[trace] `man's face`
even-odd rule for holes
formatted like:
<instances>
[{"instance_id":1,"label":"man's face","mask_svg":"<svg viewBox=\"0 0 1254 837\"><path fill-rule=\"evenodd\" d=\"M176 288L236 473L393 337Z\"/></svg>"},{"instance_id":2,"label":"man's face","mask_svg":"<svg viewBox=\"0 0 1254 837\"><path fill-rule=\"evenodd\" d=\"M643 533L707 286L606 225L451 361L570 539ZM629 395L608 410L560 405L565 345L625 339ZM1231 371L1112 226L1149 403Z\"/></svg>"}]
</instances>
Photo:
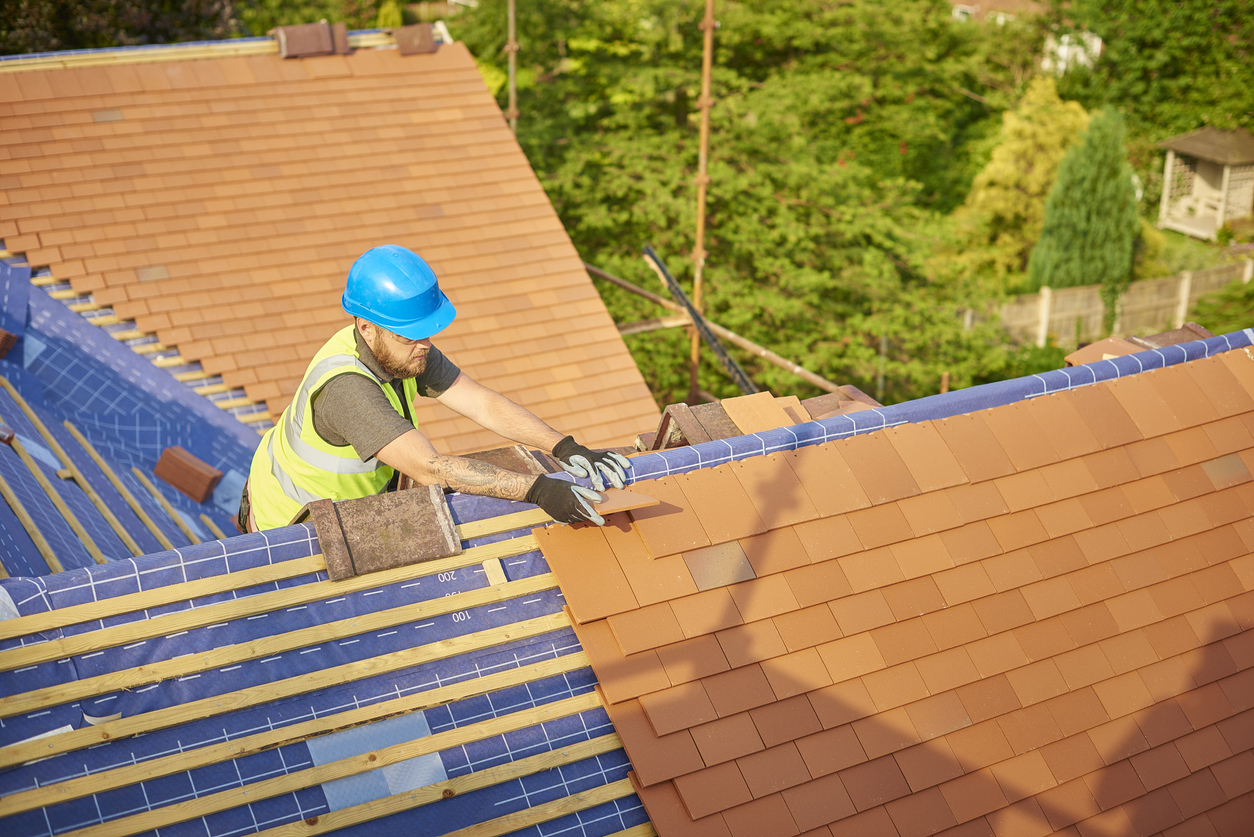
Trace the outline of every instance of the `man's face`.
<instances>
[{"instance_id":1,"label":"man's face","mask_svg":"<svg viewBox=\"0 0 1254 837\"><path fill-rule=\"evenodd\" d=\"M426 370L427 354L432 345L430 339L414 340L407 339L372 324L366 324L362 331L367 343L380 366L391 376L401 379L414 378Z\"/></svg>"}]
</instances>

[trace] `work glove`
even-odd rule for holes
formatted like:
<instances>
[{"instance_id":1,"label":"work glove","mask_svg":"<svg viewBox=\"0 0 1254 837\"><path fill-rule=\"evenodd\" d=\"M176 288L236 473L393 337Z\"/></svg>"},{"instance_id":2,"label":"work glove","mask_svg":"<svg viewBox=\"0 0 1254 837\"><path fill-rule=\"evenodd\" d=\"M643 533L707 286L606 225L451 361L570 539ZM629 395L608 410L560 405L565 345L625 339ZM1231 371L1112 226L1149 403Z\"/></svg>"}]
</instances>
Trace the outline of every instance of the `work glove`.
<instances>
[{"instance_id":1,"label":"work glove","mask_svg":"<svg viewBox=\"0 0 1254 837\"><path fill-rule=\"evenodd\" d=\"M590 479L594 488L598 491L605 490L605 478L615 488L622 489L625 484L626 470L632 467L627 458L619 454L606 451L594 451L576 442L572 436L566 436L553 448L553 454L558 460L564 470L577 477L585 477Z\"/></svg>"},{"instance_id":2,"label":"work glove","mask_svg":"<svg viewBox=\"0 0 1254 837\"><path fill-rule=\"evenodd\" d=\"M584 522L592 522L599 526L604 524L604 518L595 511L592 504L602 501L602 497L595 491L570 482L541 475L535 481L525 498L527 502L537 505L552 517L557 522L565 524Z\"/></svg>"}]
</instances>

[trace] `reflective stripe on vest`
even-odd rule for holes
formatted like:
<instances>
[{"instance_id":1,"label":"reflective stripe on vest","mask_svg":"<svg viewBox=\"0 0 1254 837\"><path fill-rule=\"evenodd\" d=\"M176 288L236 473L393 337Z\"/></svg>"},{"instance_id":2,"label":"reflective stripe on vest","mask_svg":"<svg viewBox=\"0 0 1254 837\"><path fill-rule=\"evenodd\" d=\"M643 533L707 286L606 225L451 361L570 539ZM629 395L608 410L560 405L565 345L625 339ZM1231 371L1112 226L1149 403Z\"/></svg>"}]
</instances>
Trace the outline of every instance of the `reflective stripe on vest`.
<instances>
[{"instance_id":1,"label":"reflective stripe on vest","mask_svg":"<svg viewBox=\"0 0 1254 837\"><path fill-rule=\"evenodd\" d=\"M350 355L332 355L315 364L307 373L290 409L284 411L285 421L285 441L293 454L319 469L333 473L348 474L370 473L378 467L378 460L373 457L363 463L358 457L343 457L321 451L309 444L302 438L307 407L311 399L313 385L329 372L343 366L354 365L373 380L383 385L358 358ZM271 453L276 477L281 469ZM280 484L291 484L291 478L286 476L286 482L280 478ZM284 488L291 499L298 499ZM303 504L309 500L298 500Z\"/></svg>"}]
</instances>

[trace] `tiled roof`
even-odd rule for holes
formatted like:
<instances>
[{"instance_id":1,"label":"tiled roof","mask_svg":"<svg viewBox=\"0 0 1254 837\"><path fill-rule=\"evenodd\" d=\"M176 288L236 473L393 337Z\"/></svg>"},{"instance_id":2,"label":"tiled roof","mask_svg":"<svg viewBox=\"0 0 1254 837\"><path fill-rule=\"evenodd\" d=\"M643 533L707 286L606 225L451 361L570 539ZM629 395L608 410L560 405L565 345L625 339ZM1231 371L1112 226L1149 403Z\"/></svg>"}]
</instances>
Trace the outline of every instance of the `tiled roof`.
<instances>
[{"instance_id":1,"label":"tiled roof","mask_svg":"<svg viewBox=\"0 0 1254 837\"><path fill-rule=\"evenodd\" d=\"M461 316L436 343L474 378L515 398L558 427L593 445L628 445L636 432L657 422L658 411L568 237L462 44L446 44L436 54L402 57L396 49L360 49L351 55L284 60L274 54L0 73L0 237L4 246L92 301L158 339L277 414L290 399L311 355L331 333L348 321L338 304L348 266L367 248L390 241L412 247L432 263ZM496 447L500 439L434 403L418 411L424 428L440 448L455 453Z\"/></svg>"},{"instance_id":2,"label":"tiled roof","mask_svg":"<svg viewBox=\"0 0 1254 837\"><path fill-rule=\"evenodd\" d=\"M1254 807L1254 480L1254 358L1244 349L943 420L923 422L635 484L633 490L660 498L659 507L613 516L607 526L536 530L633 768L632 779L661 837L835 837L839 835L1248 834Z\"/></svg>"}]
</instances>

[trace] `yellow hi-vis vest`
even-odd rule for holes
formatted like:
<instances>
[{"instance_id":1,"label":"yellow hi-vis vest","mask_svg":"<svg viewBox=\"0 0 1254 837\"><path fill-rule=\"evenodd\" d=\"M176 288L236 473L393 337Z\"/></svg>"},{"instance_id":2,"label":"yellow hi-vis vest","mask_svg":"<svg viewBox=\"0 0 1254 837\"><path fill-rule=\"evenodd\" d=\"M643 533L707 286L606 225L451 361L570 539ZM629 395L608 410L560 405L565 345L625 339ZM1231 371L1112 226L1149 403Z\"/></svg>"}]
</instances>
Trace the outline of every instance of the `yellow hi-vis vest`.
<instances>
[{"instance_id":1,"label":"yellow hi-vis vest","mask_svg":"<svg viewBox=\"0 0 1254 837\"><path fill-rule=\"evenodd\" d=\"M360 359L352 325L336 333L313 357L295 396L276 424L264 434L252 461L249 479L249 493L257 529L270 529L286 526L306 503L325 498L337 500L365 497L385 491L395 470L374 458L363 463L351 445L335 446L322 439L315 430L311 406L313 397L334 377L344 374L362 374L378 384L399 415L407 414L393 387L377 378ZM418 388L414 378L403 380L405 399L412 405Z\"/></svg>"}]
</instances>

